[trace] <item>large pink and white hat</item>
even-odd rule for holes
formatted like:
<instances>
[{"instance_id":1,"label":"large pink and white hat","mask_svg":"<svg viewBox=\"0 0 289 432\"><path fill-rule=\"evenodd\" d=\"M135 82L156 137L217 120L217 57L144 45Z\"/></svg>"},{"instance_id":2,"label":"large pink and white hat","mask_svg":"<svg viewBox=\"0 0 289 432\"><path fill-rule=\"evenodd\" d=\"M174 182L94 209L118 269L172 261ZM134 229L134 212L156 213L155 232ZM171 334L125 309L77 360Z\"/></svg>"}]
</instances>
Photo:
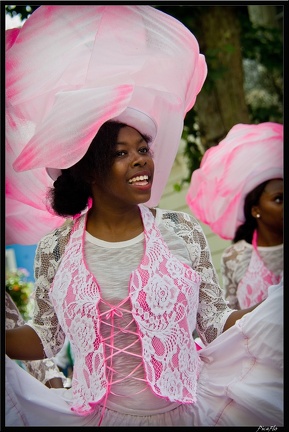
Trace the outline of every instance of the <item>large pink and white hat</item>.
<instances>
[{"instance_id":1,"label":"large pink and white hat","mask_svg":"<svg viewBox=\"0 0 289 432\"><path fill-rule=\"evenodd\" d=\"M6 167L6 242L34 243L64 220L47 212L45 196L48 188L53 184L48 172L55 178L61 169L70 167L82 158L101 125L108 120L124 115L131 120L132 124L147 123L150 131L155 127L152 144L155 163L155 174L151 198L146 205L153 206L158 204L168 179L179 146L185 115L193 106L207 76L207 68L204 56L199 53L199 45L193 34L179 21L151 6L133 5L58 5L42 5L27 20L21 29L6 32L6 146L7 150ZM22 213L24 204L26 212Z\"/></svg>"},{"instance_id":2,"label":"large pink and white hat","mask_svg":"<svg viewBox=\"0 0 289 432\"><path fill-rule=\"evenodd\" d=\"M244 202L247 194L264 181L276 178L283 178L283 125L271 122L267 122L259 124L238 124L233 126L225 138L217 145L207 150L204 155L199 168L193 172L186 198L187 203L193 214L202 222L208 225L212 231L221 237L229 240L233 239L237 228L245 221L244 210Z\"/></svg>"}]
</instances>

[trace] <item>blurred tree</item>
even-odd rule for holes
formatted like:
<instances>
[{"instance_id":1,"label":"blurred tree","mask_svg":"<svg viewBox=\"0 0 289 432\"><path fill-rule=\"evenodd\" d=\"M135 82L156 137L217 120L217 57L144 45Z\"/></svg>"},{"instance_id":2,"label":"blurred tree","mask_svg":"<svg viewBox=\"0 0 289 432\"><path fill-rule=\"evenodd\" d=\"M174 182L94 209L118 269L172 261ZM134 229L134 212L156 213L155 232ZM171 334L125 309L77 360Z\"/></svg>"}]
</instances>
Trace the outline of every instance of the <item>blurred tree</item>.
<instances>
[{"instance_id":1,"label":"blurred tree","mask_svg":"<svg viewBox=\"0 0 289 432\"><path fill-rule=\"evenodd\" d=\"M6 13L7 13L13 17L14 15L18 15L19 14L22 21L26 20L32 12L40 6L41 5L29 5L17 4L15 5L5 5L5 9Z\"/></svg>"},{"instance_id":2,"label":"blurred tree","mask_svg":"<svg viewBox=\"0 0 289 432\"><path fill-rule=\"evenodd\" d=\"M251 117L254 123L269 121L273 121L283 123L283 10L273 5L263 5L257 6L253 5L249 5L248 10L250 22L246 20L242 21L242 46L245 54L243 63L245 71L245 75L244 90Z\"/></svg>"},{"instance_id":3,"label":"blurred tree","mask_svg":"<svg viewBox=\"0 0 289 432\"><path fill-rule=\"evenodd\" d=\"M189 182L194 169L198 168L204 152L224 138L233 125L239 123L258 123L268 121L274 121L283 123L283 6L241 6L223 5L218 6L205 5L199 6L189 5L171 6L156 5L159 9L175 17L185 24L197 38L200 46L200 52L205 55L208 66L208 76L193 109L186 115L183 137L187 142L184 151L188 167L188 175L179 185L175 185L175 189L180 189L183 183Z\"/></svg>"},{"instance_id":4,"label":"blurred tree","mask_svg":"<svg viewBox=\"0 0 289 432\"><path fill-rule=\"evenodd\" d=\"M195 34L200 46L200 51L205 55L208 66L208 76L194 108L197 116L202 144L205 150L223 138L234 124L244 122L278 121L283 123L282 100L283 43L282 36L282 9L271 6L252 6L249 13L249 6L196 6L192 5L170 6L157 5L156 7L175 17L185 24ZM252 105L251 100L247 93L253 88L250 84L252 78L260 93L265 92L267 96L266 117L264 113L259 117L260 107ZM249 60L254 64L255 70L245 67L244 62ZM276 99L278 101L279 113L276 112ZM262 70L263 74L256 74L256 69ZM185 120L186 125L190 119L189 113ZM278 21L277 14L281 15Z\"/></svg>"},{"instance_id":5,"label":"blurred tree","mask_svg":"<svg viewBox=\"0 0 289 432\"><path fill-rule=\"evenodd\" d=\"M235 6L224 6L222 7L210 6L201 8L198 17L198 29L196 35L200 45L201 52L205 54L208 65L208 77L202 90L198 96L196 107L201 134L201 138L204 150L216 144L224 137L234 124L239 123L250 123L249 111L246 103L244 89L243 85L244 81L244 73L242 65L241 28Z\"/></svg>"}]
</instances>

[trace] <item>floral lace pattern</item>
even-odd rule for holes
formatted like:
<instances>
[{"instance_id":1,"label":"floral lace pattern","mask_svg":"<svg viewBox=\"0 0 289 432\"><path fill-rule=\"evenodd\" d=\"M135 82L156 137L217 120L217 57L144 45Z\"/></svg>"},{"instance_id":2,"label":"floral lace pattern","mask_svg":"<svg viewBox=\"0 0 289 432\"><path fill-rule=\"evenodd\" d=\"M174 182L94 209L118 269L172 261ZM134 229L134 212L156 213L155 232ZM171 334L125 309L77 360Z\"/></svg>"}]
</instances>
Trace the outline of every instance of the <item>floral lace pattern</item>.
<instances>
[{"instance_id":1,"label":"floral lace pattern","mask_svg":"<svg viewBox=\"0 0 289 432\"><path fill-rule=\"evenodd\" d=\"M239 303L237 294L238 286L245 274L249 266L252 256L253 246L243 240L231 245L224 250L221 260L221 272L223 280L223 285L226 299L229 303L229 307L233 309L240 309L241 307ZM273 280L280 280L283 270L283 245L273 247L258 247L258 252L267 269L274 273L277 278ZM257 269L254 278L260 279L259 278ZM260 281L255 283L257 287Z\"/></svg>"},{"instance_id":2,"label":"floral lace pattern","mask_svg":"<svg viewBox=\"0 0 289 432\"><path fill-rule=\"evenodd\" d=\"M257 243L257 231L254 231L252 242L253 249L251 258L248 269L238 285L237 296L239 304L242 309L252 306L264 300L268 295L268 290L269 286L278 284L280 282L281 276L277 276L266 267L258 252Z\"/></svg>"},{"instance_id":3,"label":"floral lace pattern","mask_svg":"<svg viewBox=\"0 0 289 432\"><path fill-rule=\"evenodd\" d=\"M196 325L196 315L198 304L200 277L196 272L176 259L171 253L161 237L160 231L153 222L154 219L149 209L142 207L143 221L145 227L146 241L145 254L140 265L132 275L131 280L131 294L133 314L138 326L142 340L144 361L148 380L156 393L173 401L191 402L195 400L196 387L200 364L192 335Z\"/></svg>"},{"instance_id":4,"label":"floral lace pattern","mask_svg":"<svg viewBox=\"0 0 289 432\"><path fill-rule=\"evenodd\" d=\"M199 296L199 304L197 314L197 319L196 328L199 336L205 345L213 341L216 337L222 333L226 321L231 312L227 307L227 303L224 299L224 294L219 284L217 274L212 262L211 252L208 243L201 226L195 218L186 213L166 210L161 210L162 224L169 230L175 233L183 240L184 246L188 252L192 263L192 267L201 277Z\"/></svg>"},{"instance_id":5,"label":"floral lace pattern","mask_svg":"<svg viewBox=\"0 0 289 432\"><path fill-rule=\"evenodd\" d=\"M264 300L268 295L268 288L272 285L276 285L281 281L281 276L276 276L265 267L262 261L255 250L253 250L251 259L249 267L246 273L241 280L238 286L237 294L237 298L241 309L248 308Z\"/></svg>"}]
</instances>

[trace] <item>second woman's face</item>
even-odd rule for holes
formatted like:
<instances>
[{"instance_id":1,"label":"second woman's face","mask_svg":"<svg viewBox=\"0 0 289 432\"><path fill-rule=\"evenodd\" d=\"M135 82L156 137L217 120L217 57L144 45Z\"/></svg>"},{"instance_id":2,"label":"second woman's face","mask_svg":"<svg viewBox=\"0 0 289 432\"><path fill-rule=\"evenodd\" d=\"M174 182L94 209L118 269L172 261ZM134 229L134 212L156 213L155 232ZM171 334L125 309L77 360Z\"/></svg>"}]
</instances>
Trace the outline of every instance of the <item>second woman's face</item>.
<instances>
[{"instance_id":1,"label":"second woman's face","mask_svg":"<svg viewBox=\"0 0 289 432\"><path fill-rule=\"evenodd\" d=\"M114 150L115 152L112 166L104 181L100 184L95 185L97 197L101 196L103 200L109 200L117 205L121 204L137 204L147 202L150 198L154 172L154 164L148 143L144 139L140 133L132 127L127 126L120 129L116 145Z\"/></svg>"},{"instance_id":2,"label":"second woman's face","mask_svg":"<svg viewBox=\"0 0 289 432\"><path fill-rule=\"evenodd\" d=\"M259 200L259 204L258 206L261 219L263 224L275 231L283 232L283 179L273 179L268 182Z\"/></svg>"}]
</instances>

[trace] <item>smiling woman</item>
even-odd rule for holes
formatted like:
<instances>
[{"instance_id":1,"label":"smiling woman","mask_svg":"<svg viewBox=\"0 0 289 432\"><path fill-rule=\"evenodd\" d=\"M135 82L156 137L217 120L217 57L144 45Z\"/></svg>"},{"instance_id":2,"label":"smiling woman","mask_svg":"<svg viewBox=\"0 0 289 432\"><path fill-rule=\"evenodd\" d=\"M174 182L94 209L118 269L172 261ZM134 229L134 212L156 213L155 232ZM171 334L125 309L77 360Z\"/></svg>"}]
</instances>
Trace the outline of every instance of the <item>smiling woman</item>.
<instances>
[{"instance_id":1,"label":"smiling woman","mask_svg":"<svg viewBox=\"0 0 289 432\"><path fill-rule=\"evenodd\" d=\"M262 321L256 310L231 311L223 297L206 238L197 220L187 213L157 208L179 144L185 114L194 104L206 76L206 65L193 35L178 21L150 6L133 5L87 6L48 6L39 7L20 32L8 35L7 146L7 190L10 199L7 220L11 237L15 220L23 228L17 216L22 201L33 209L27 217L35 216L43 203L38 193L32 194L29 187L36 175L25 176L26 171L38 172L40 180L51 183L45 189L45 199L51 213L65 222L48 232L39 240L35 257L35 306L31 320L26 325L6 331L6 425L39 426L178 426L231 425L258 425L265 421L278 425L282 424L280 354L275 345L280 316L270 326L271 297ZM33 360L55 356L67 340L70 344L74 359L71 389L48 389L18 368L10 358ZM266 359L275 357L273 364L265 364L266 388L250 384L257 378L260 382L260 363L253 361L261 352L260 346L253 352L247 348L256 331L255 321L266 339ZM198 351L193 336L195 329L205 347ZM251 372L247 378L239 372L249 368ZM227 390L231 383L233 392L229 394Z\"/></svg>"},{"instance_id":2,"label":"smiling woman","mask_svg":"<svg viewBox=\"0 0 289 432\"><path fill-rule=\"evenodd\" d=\"M87 208L89 199L92 204L87 216L87 231L97 237L107 241L114 241L115 237L120 241L125 240L130 233L142 232L142 225L138 211L134 212L136 217L132 217L129 210L134 208L137 203L146 202L150 199L154 173L154 165L149 144L152 138L148 134L152 134L151 125L142 124L141 133L134 128L138 122L133 118L126 117L128 124L120 123L116 117L102 125L83 158L72 167L62 170L54 183L54 187L50 191L50 198L54 212L63 217L78 215ZM109 216L101 213L105 211L105 205L117 208L122 212L122 217L118 219L117 226L112 226ZM157 133L154 126L153 139Z\"/></svg>"}]
</instances>

